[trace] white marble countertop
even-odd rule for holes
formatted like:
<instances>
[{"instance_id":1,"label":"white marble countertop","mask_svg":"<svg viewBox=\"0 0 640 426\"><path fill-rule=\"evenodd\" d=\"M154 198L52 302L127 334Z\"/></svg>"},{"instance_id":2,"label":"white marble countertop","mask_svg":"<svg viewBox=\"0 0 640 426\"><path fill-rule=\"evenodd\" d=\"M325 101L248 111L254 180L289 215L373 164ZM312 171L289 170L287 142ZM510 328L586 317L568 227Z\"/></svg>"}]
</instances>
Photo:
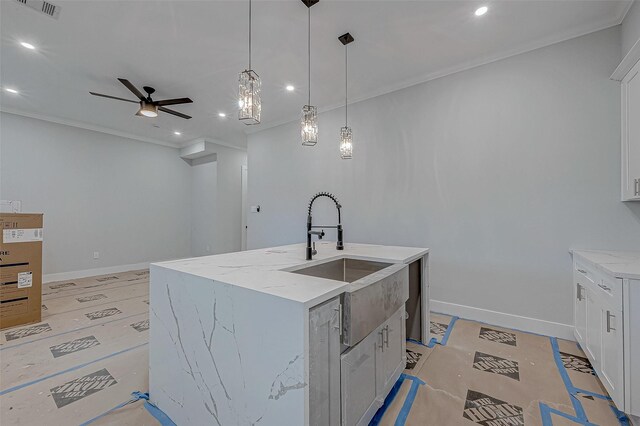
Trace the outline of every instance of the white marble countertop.
<instances>
[{"instance_id":1,"label":"white marble countertop","mask_svg":"<svg viewBox=\"0 0 640 426\"><path fill-rule=\"evenodd\" d=\"M572 254L576 254L590 263L599 270L609 275L619 278L623 278L640 280L640 252L600 251L602 250L572 250Z\"/></svg>"},{"instance_id":2,"label":"white marble countertop","mask_svg":"<svg viewBox=\"0 0 640 426\"><path fill-rule=\"evenodd\" d=\"M430 249L405 247L346 243L343 251L336 250L334 242L324 241L316 243L317 254L312 261L305 261L305 243L239 252L154 263L152 267L166 268L189 274L264 293L301 303L311 307L344 292L348 287L349 283L287 272L283 270L303 265L309 266L329 260L343 257L392 263L409 263L427 254Z\"/></svg>"}]
</instances>

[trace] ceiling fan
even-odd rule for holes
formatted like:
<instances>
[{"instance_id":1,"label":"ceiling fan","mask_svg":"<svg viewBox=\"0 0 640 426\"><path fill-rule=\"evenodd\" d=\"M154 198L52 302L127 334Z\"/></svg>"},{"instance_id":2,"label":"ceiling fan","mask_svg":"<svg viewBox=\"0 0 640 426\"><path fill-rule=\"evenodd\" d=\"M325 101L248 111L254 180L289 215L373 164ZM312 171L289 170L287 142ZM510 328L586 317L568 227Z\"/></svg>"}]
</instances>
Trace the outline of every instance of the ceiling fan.
<instances>
[{"instance_id":1,"label":"ceiling fan","mask_svg":"<svg viewBox=\"0 0 640 426\"><path fill-rule=\"evenodd\" d=\"M146 98L131 82L126 79L118 78L118 80L134 94L140 100L138 101L131 100L103 94L93 92L89 92L91 95L113 99L133 103L139 103L140 108L135 115L149 117L157 117L159 111L167 113L186 119L192 118L191 116L166 108L164 106L190 103L194 102L189 98L179 98L156 101L152 100L151 96L155 91L154 87L144 86L143 89L147 94Z\"/></svg>"}]
</instances>

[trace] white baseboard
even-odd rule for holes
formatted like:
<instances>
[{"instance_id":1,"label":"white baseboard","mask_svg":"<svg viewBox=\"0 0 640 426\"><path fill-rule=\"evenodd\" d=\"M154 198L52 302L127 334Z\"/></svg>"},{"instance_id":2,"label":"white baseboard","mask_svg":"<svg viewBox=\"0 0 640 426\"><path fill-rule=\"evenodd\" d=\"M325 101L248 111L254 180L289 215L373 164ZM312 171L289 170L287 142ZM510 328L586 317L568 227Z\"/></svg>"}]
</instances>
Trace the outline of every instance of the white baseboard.
<instances>
[{"instance_id":1,"label":"white baseboard","mask_svg":"<svg viewBox=\"0 0 640 426\"><path fill-rule=\"evenodd\" d=\"M47 274L43 275L43 283L69 280L101 275L137 270L149 268L150 262L144 262L142 263L132 264L90 269L60 273Z\"/></svg>"},{"instance_id":2,"label":"white baseboard","mask_svg":"<svg viewBox=\"0 0 640 426\"><path fill-rule=\"evenodd\" d=\"M430 311L436 312L494 325L547 336L551 336L576 341L573 333L574 329L573 325L564 324L500 312L479 308L434 300L430 300Z\"/></svg>"}]
</instances>

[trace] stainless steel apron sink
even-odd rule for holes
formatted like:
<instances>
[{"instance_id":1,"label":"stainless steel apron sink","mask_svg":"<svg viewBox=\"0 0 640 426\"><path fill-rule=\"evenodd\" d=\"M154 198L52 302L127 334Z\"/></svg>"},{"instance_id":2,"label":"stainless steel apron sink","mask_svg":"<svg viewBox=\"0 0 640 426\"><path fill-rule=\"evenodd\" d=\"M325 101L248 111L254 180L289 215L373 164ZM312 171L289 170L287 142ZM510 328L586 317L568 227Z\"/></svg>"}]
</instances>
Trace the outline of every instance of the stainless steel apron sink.
<instances>
[{"instance_id":1,"label":"stainless steel apron sink","mask_svg":"<svg viewBox=\"0 0 640 426\"><path fill-rule=\"evenodd\" d=\"M408 265L379 262L345 257L315 264L310 266L291 268L288 272L350 283L344 296L343 307L343 344L353 346L373 331L393 314L409 299L409 276Z\"/></svg>"}]
</instances>

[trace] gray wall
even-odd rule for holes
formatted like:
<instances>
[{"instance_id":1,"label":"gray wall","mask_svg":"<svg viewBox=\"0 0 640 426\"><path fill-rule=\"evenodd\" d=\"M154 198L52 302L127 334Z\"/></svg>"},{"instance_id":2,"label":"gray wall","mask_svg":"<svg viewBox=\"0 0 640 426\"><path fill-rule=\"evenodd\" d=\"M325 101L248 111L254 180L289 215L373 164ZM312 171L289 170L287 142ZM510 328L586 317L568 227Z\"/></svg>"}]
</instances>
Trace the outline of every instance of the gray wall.
<instances>
[{"instance_id":1,"label":"gray wall","mask_svg":"<svg viewBox=\"0 0 640 426\"><path fill-rule=\"evenodd\" d=\"M640 250L640 203L620 203L620 85L608 78L621 59L619 26L351 105L349 117L354 134L354 159L348 162L338 158L338 133L345 117L341 108L320 115L320 143L314 148L300 147L297 121L249 136L249 204L260 204L262 213L249 213L248 247L253 248L305 241L305 206L315 191L332 191L342 200L345 241L430 247L432 251L432 299L566 324L572 324L571 258L569 248ZM327 202L320 204L314 218L316 223L335 222L335 214ZM351 78L366 78L364 71L352 70Z\"/></svg>"},{"instance_id":2,"label":"gray wall","mask_svg":"<svg viewBox=\"0 0 640 426\"><path fill-rule=\"evenodd\" d=\"M242 194L241 167L247 164L247 151L222 146L218 146L216 150L217 164L217 181L218 185L217 194L216 222L216 244L212 254L240 251L241 247L242 205Z\"/></svg>"},{"instance_id":3,"label":"gray wall","mask_svg":"<svg viewBox=\"0 0 640 426\"><path fill-rule=\"evenodd\" d=\"M0 116L1 183L0 190L2 199L22 200L22 212L45 212L44 274L48 274L146 262L190 256L190 166L178 157L178 150L105 134L5 113ZM100 260L93 260L93 251L100 251Z\"/></svg>"},{"instance_id":4,"label":"gray wall","mask_svg":"<svg viewBox=\"0 0 640 426\"><path fill-rule=\"evenodd\" d=\"M218 188L217 179L217 159L215 154L202 158L191 161L192 176L191 185L192 202L191 215L191 256L211 255L217 249L216 226L217 220L217 192Z\"/></svg>"},{"instance_id":5,"label":"gray wall","mask_svg":"<svg viewBox=\"0 0 640 426\"><path fill-rule=\"evenodd\" d=\"M634 44L640 40L640 1L634 1L625 18L622 24L622 53L624 57L634 45Z\"/></svg>"}]
</instances>

